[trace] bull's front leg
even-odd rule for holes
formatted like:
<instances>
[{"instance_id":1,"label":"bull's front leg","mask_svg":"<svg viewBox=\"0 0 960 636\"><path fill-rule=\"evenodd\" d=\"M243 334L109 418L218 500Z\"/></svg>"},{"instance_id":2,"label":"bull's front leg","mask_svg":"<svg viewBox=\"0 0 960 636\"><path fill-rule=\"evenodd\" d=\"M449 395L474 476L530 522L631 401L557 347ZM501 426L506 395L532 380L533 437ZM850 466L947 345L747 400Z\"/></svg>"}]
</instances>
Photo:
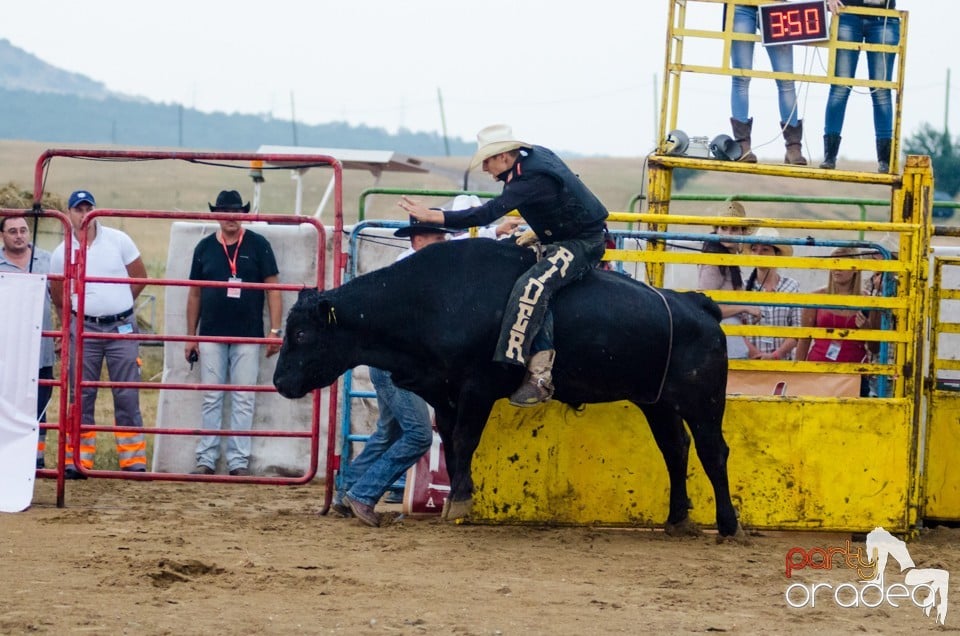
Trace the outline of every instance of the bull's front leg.
<instances>
[{"instance_id":1,"label":"bull's front leg","mask_svg":"<svg viewBox=\"0 0 960 636\"><path fill-rule=\"evenodd\" d=\"M680 417L669 406L657 405L642 405L643 410L656 442L663 456L670 480L669 511L664 530L671 536L699 535L701 530L689 518L690 502L686 484L690 441L687 435Z\"/></svg>"}]
</instances>

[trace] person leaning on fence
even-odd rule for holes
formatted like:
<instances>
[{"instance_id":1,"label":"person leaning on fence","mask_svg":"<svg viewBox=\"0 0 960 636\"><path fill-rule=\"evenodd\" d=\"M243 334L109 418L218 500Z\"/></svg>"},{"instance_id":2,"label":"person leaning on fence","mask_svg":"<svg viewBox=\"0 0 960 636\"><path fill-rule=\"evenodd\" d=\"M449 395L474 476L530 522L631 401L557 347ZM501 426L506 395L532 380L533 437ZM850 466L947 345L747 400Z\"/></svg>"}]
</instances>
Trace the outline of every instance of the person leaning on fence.
<instances>
[{"instance_id":1,"label":"person leaning on fence","mask_svg":"<svg viewBox=\"0 0 960 636\"><path fill-rule=\"evenodd\" d=\"M839 14L838 42L864 42L870 44L898 45L900 39L900 20L896 17L855 15L841 10L845 7L857 7L895 9L896 0L827 0L828 7L835 15ZM819 168L835 169L840 144L846 106L852 87L835 84L830 87L826 106L824 140L824 159ZM871 88L870 93L873 105L873 115L878 163L878 173L889 173L893 131L893 107L890 88ZM866 55L868 66L869 79L890 81L893 73L895 53L868 51ZM855 77L860 49L836 49L835 77L850 78Z\"/></svg>"},{"instance_id":2,"label":"person leaning on fence","mask_svg":"<svg viewBox=\"0 0 960 636\"><path fill-rule=\"evenodd\" d=\"M531 229L516 240L520 245L543 243L542 258L516 281L506 308L494 360L505 364L527 366L528 372L523 384L509 397L512 405L525 407L537 405L553 396L552 370L555 353L548 314L549 299L556 290L582 277L585 272L597 266L605 252L605 223L608 213L603 204L552 150L516 139L509 125L487 126L478 133L478 148L470 163L471 169L480 166L495 179L504 183L502 194L479 206L460 211L435 211L405 196L399 205L418 220L457 229L486 225L516 209ZM532 298L526 291L528 287L537 289Z\"/></svg>"},{"instance_id":3,"label":"person leaning on fence","mask_svg":"<svg viewBox=\"0 0 960 636\"><path fill-rule=\"evenodd\" d=\"M375 431L366 442L360 454L348 464L331 509L340 516L355 516L363 523L374 528L379 525L379 516L375 511L375 506L391 486L429 449L433 439L432 424L427 403L414 393L398 387L393 383L391 373L374 367L369 367L370 378L375 390L379 413ZM419 221L412 217L409 225L396 230L394 237L409 238L411 249L400 254L398 261L432 244L446 240L453 231L438 225Z\"/></svg>"},{"instance_id":4,"label":"person leaning on fence","mask_svg":"<svg viewBox=\"0 0 960 636\"><path fill-rule=\"evenodd\" d=\"M271 337L281 337L282 306L280 290L246 289L238 287L207 287L191 286L188 293L186 312L188 336L264 338L264 301L268 307ZM261 235L246 229L236 220L220 220L220 230L200 240L194 250L189 280L273 284L278 283L278 268L270 242ZM256 385L259 371L260 345L256 343L192 342L185 343L184 355L188 362L199 362L201 384ZM256 394L251 391L233 391L231 395L230 431L248 431L252 429ZM250 436L229 436L227 440L226 460L229 473L235 476L248 476L252 442ZM220 453L221 436L206 435L200 438L196 450L196 466L192 474L210 475L215 473ZM224 390L204 391L201 424L205 430L219 430L222 426ZM250 208L237 191L220 191L215 204L208 204L211 212L248 213ZM279 342L266 344L266 356L270 357L280 350Z\"/></svg>"},{"instance_id":5,"label":"person leaning on fence","mask_svg":"<svg viewBox=\"0 0 960 636\"><path fill-rule=\"evenodd\" d=\"M802 151L803 123L798 117L795 84L793 80L779 78L776 82L779 98L780 126L785 143L786 151L784 163L796 165L808 165ZM749 105L749 95L750 77L735 74L732 78L731 89L731 124L734 138L741 146L740 162L757 163L757 158L751 149L753 120L750 116ZM758 27L758 10L756 6L736 5L734 9L733 28L734 33L756 34ZM731 67L735 69L753 69L755 41L736 40L731 42ZM793 45L765 46L774 73L793 73ZM727 4L724 8L724 26L726 22Z\"/></svg>"},{"instance_id":6,"label":"person leaning on fence","mask_svg":"<svg viewBox=\"0 0 960 636\"><path fill-rule=\"evenodd\" d=\"M797 360L859 363L868 360L868 350L865 341L849 339L812 338L800 338L797 348ZM878 322L877 313L853 308L841 309L807 307L802 310L801 323L803 327L813 327L845 331L856 329L876 329ZM842 269L830 270L829 280L826 287L817 290L813 293L845 295L852 296L863 295L860 270ZM832 251L830 257L858 257L862 251L857 248L840 247ZM861 377L861 395L866 396L868 392L867 377Z\"/></svg>"},{"instance_id":7,"label":"person leaning on fence","mask_svg":"<svg viewBox=\"0 0 960 636\"><path fill-rule=\"evenodd\" d=\"M744 289L742 274L739 265L705 265L698 265L698 290L722 290L739 291ZM721 324L742 325L746 320L759 319L761 315L760 307L723 304L719 304L722 316ZM738 254L742 251L743 243L721 240L719 241L705 241L702 249L703 253L728 254ZM742 336L727 336L727 359L746 359L748 355L747 340ZM737 226L715 226L713 234L723 237L735 237L753 233L753 227ZM730 201L718 212L718 216L745 218L746 212L742 204L736 201Z\"/></svg>"},{"instance_id":8,"label":"person leaning on fence","mask_svg":"<svg viewBox=\"0 0 960 636\"><path fill-rule=\"evenodd\" d=\"M794 350L798 339L790 337L756 336L747 339L748 355L751 359L778 360L788 360L793 358ZM748 278L745 287L748 291L756 291L786 293L799 293L799 284L797 280L780 274L775 264L755 268ZM760 307L760 318L752 324L783 327L799 327L801 323L801 308L781 305L765 305ZM756 255L767 256L793 256L793 249L792 245L769 242L750 244L751 252ZM779 238L779 232L773 228L760 228L754 233L754 238L775 240Z\"/></svg>"},{"instance_id":9,"label":"person leaning on fence","mask_svg":"<svg viewBox=\"0 0 960 636\"><path fill-rule=\"evenodd\" d=\"M0 272L47 274L50 270L50 253L30 243L29 228L25 217L10 216L0 218L0 235L2 235L3 245L0 251ZM55 356L53 338L43 336L41 343L38 375L39 379L53 379L53 371ZM37 388L38 393L37 414L38 423L45 423L47 405L52 394L53 386L40 384ZM39 426L36 460L36 469L45 468L45 452L46 430ZM44 331L52 331L51 308L49 293L44 296L42 327Z\"/></svg>"},{"instance_id":10,"label":"person leaning on fence","mask_svg":"<svg viewBox=\"0 0 960 636\"><path fill-rule=\"evenodd\" d=\"M138 249L132 239L122 231L102 225L98 219L88 224L85 232L81 233L81 225L84 218L96 205L94 197L88 190L77 190L70 195L68 202L68 216L72 226L71 241L73 263L77 262L82 240L86 248L86 277L146 279L147 273ZM87 282L85 286L84 315L71 321L71 332L75 343L78 327L87 333L132 334L138 332L134 306L135 301L146 285L140 282L125 284ZM82 377L85 382L99 381L105 360L111 383L139 382L141 378L141 362L139 356L139 341L134 339L86 338L83 346ZM144 473L146 467L146 447L143 433L116 432L115 436L120 470ZM143 427L138 388L113 387L114 424L124 427ZM96 450L96 432L83 432L79 440L79 464L85 469L92 469ZM95 425L95 408L97 387L84 387L81 393L81 425ZM72 466L75 441L68 436L66 446L66 479L84 478ZM63 274L65 242L60 242L51 255L51 273ZM51 298L59 315L62 311L63 281L50 280ZM77 362L72 348L70 366ZM71 306L71 312L75 317L78 309Z\"/></svg>"}]
</instances>

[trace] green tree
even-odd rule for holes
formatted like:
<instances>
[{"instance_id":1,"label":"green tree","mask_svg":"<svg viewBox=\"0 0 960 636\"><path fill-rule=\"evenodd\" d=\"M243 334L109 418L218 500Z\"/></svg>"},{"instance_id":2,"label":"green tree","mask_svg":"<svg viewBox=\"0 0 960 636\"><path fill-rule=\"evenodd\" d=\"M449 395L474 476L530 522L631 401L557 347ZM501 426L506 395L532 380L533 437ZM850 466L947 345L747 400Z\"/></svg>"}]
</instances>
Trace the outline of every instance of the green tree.
<instances>
[{"instance_id":1,"label":"green tree","mask_svg":"<svg viewBox=\"0 0 960 636\"><path fill-rule=\"evenodd\" d=\"M929 155L932 161L936 189L955 197L960 190L960 136L955 140L951 140L948 130L937 131L929 123L923 123L919 130L904 142L904 149L908 154Z\"/></svg>"},{"instance_id":2,"label":"green tree","mask_svg":"<svg viewBox=\"0 0 960 636\"><path fill-rule=\"evenodd\" d=\"M674 168L672 175L672 185L675 190L681 190L690 181L699 176L701 172L696 170L681 168Z\"/></svg>"}]
</instances>

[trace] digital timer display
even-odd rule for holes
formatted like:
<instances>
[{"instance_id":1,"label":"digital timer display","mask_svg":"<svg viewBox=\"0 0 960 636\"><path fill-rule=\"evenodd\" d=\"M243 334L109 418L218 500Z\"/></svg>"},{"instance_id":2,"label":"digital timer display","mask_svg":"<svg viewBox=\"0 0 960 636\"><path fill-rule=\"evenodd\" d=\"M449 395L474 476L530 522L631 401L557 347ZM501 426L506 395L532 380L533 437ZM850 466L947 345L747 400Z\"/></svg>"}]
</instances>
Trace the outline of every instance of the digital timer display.
<instances>
[{"instance_id":1,"label":"digital timer display","mask_svg":"<svg viewBox=\"0 0 960 636\"><path fill-rule=\"evenodd\" d=\"M829 39L826 4L824 0L801 2L780 2L759 6L762 42L765 46L820 41Z\"/></svg>"}]
</instances>

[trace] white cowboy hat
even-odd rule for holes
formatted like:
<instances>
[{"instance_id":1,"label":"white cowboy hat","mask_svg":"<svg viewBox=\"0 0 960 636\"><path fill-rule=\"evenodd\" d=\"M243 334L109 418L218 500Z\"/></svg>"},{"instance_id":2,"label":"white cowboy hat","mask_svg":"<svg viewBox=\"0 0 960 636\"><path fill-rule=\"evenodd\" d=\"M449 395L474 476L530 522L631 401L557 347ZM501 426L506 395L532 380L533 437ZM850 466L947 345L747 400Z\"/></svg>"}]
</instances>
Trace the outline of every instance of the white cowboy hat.
<instances>
[{"instance_id":1,"label":"white cowboy hat","mask_svg":"<svg viewBox=\"0 0 960 636\"><path fill-rule=\"evenodd\" d=\"M900 239L899 235L892 233L886 233L876 242L885 249L892 255L897 255L900 250Z\"/></svg>"},{"instance_id":2,"label":"white cowboy hat","mask_svg":"<svg viewBox=\"0 0 960 636\"><path fill-rule=\"evenodd\" d=\"M477 134L478 148L472 159L469 166L471 170L481 165L484 160L501 153L522 148L531 148L531 144L515 139L512 128L505 124L495 124L484 128Z\"/></svg>"},{"instance_id":3,"label":"white cowboy hat","mask_svg":"<svg viewBox=\"0 0 960 636\"><path fill-rule=\"evenodd\" d=\"M763 227L759 227L754 234L754 237L761 238L776 239L781 237L779 233L775 228ZM780 256L793 256L793 245L776 243L772 242L765 242L763 243L771 245Z\"/></svg>"},{"instance_id":4,"label":"white cowboy hat","mask_svg":"<svg viewBox=\"0 0 960 636\"><path fill-rule=\"evenodd\" d=\"M448 205L442 207L443 210L448 211L459 211L482 205L480 198L476 195L461 194L456 196Z\"/></svg>"}]
</instances>

